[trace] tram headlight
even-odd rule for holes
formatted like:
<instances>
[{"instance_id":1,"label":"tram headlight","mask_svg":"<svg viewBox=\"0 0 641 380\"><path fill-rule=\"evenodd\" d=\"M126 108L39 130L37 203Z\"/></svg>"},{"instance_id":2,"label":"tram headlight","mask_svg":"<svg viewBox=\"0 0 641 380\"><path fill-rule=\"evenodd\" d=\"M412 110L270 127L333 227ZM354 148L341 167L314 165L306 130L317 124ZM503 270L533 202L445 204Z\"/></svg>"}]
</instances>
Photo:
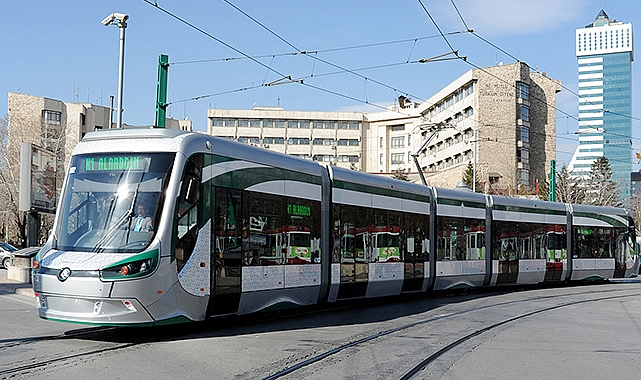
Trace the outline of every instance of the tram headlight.
<instances>
[{"instance_id":1,"label":"tram headlight","mask_svg":"<svg viewBox=\"0 0 641 380\"><path fill-rule=\"evenodd\" d=\"M158 263L157 251L155 250L150 253L145 254L134 257L132 257L130 261L122 261L113 265L100 270L101 278L104 280L122 280L146 276L152 272Z\"/></svg>"}]
</instances>

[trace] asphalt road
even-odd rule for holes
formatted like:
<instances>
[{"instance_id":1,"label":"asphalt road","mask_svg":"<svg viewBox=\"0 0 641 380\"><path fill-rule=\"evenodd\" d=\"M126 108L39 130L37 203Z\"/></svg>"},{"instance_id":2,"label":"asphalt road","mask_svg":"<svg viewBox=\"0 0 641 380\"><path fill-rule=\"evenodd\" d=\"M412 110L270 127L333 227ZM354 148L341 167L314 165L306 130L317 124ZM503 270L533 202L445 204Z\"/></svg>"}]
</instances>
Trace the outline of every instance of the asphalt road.
<instances>
[{"instance_id":1,"label":"asphalt road","mask_svg":"<svg viewBox=\"0 0 641 380\"><path fill-rule=\"evenodd\" d=\"M91 379L276 379L504 379L615 379L637 378L641 370L641 283L637 281L609 284L467 294L436 297L416 297L391 302L348 305L337 309L310 311L296 315L236 318L162 328L97 328L38 319L34 301L27 288L6 282L6 270L0 268L0 379L40 378Z\"/></svg>"}]
</instances>

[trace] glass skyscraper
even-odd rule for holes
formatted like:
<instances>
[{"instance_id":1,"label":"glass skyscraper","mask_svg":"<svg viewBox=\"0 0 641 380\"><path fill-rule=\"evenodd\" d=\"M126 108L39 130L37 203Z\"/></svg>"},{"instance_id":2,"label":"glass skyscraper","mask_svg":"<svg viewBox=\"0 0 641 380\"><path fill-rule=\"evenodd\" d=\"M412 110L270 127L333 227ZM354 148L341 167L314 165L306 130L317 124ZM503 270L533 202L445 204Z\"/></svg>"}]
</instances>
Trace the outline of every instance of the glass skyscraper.
<instances>
[{"instance_id":1,"label":"glass skyscraper","mask_svg":"<svg viewBox=\"0 0 641 380\"><path fill-rule=\"evenodd\" d=\"M611 20L602 9L593 23L576 30L576 54L578 59L579 129L579 143L568 169L576 175L588 176L593 161L602 156L608 157L613 173L612 180L618 184L621 198L625 203L630 196L630 174L632 169L631 120L631 63L633 59L633 44L632 25Z\"/></svg>"}]
</instances>

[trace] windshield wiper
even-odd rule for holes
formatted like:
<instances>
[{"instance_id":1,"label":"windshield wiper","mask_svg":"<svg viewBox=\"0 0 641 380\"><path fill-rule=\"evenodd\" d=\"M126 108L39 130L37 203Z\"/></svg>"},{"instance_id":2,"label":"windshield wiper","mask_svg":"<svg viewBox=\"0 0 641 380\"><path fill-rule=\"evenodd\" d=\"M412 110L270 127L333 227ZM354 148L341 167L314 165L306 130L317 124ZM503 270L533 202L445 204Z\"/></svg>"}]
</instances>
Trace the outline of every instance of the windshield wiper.
<instances>
[{"instance_id":1,"label":"windshield wiper","mask_svg":"<svg viewBox=\"0 0 641 380\"><path fill-rule=\"evenodd\" d=\"M136 190L129 209L118 218L98 241L94 247L92 248L92 252L99 252L104 251L105 248L101 246L106 243L113 238L120 227L125 221L129 221L127 229L129 229L131 223L131 219L135 214L134 209L137 199L139 192L140 183L137 184ZM127 234L129 234L129 230Z\"/></svg>"}]
</instances>

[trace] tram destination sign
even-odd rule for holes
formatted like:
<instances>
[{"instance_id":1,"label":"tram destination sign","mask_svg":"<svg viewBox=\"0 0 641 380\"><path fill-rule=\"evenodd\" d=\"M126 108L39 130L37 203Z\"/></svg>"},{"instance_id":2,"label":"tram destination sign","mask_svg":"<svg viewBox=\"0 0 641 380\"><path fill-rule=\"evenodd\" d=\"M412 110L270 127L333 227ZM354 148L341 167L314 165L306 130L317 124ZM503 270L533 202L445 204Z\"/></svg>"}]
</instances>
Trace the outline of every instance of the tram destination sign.
<instances>
[{"instance_id":1,"label":"tram destination sign","mask_svg":"<svg viewBox=\"0 0 641 380\"><path fill-rule=\"evenodd\" d=\"M133 155L121 154L123 155L92 155L84 156L78 166L86 172L129 171L134 171L147 172L149 169L149 165L151 158L147 156Z\"/></svg>"}]
</instances>

